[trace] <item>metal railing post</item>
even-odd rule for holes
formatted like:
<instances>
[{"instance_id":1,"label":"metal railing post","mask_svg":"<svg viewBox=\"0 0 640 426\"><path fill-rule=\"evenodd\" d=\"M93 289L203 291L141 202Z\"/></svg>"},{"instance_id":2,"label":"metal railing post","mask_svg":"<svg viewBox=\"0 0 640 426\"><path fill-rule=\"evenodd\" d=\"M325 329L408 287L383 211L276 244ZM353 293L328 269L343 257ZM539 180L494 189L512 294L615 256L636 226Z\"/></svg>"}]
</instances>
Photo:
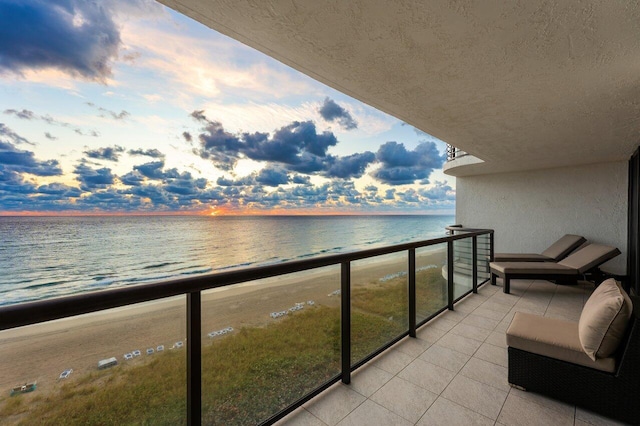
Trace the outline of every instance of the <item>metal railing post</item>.
<instances>
[{"instance_id":1,"label":"metal railing post","mask_svg":"<svg viewBox=\"0 0 640 426\"><path fill-rule=\"evenodd\" d=\"M492 230L489 234L490 244L490 255L489 259L491 263L492 262L494 261L494 233Z\"/></svg>"},{"instance_id":2,"label":"metal railing post","mask_svg":"<svg viewBox=\"0 0 640 426\"><path fill-rule=\"evenodd\" d=\"M351 378L351 314L350 291L351 278L350 273L350 261L341 262L341 348L342 382L349 385Z\"/></svg>"},{"instance_id":3,"label":"metal railing post","mask_svg":"<svg viewBox=\"0 0 640 426\"><path fill-rule=\"evenodd\" d=\"M477 264L478 260L477 257L478 253L477 246L477 236L473 236L472 239L472 283L473 293L477 293L478 291L477 280L478 282L478 269Z\"/></svg>"},{"instance_id":4,"label":"metal railing post","mask_svg":"<svg viewBox=\"0 0 640 426\"><path fill-rule=\"evenodd\" d=\"M197 426L201 424L201 393L202 395L201 383L201 292L195 292L187 293L187 340L186 344L187 350L187 424L190 426Z\"/></svg>"},{"instance_id":5,"label":"metal railing post","mask_svg":"<svg viewBox=\"0 0 640 426\"><path fill-rule=\"evenodd\" d=\"M447 243L447 264L448 298L448 310L454 310L454 258L453 241L449 240Z\"/></svg>"},{"instance_id":6,"label":"metal railing post","mask_svg":"<svg viewBox=\"0 0 640 426\"><path fill-rule=\"evenodd\" d=\"M409 336L415 338L416 336L416 264L416 256L415 249L410 249L408 252L409 255L408 260L408 297L409 307L408 311L409 315Z\"/></svg>"}]
</instances>

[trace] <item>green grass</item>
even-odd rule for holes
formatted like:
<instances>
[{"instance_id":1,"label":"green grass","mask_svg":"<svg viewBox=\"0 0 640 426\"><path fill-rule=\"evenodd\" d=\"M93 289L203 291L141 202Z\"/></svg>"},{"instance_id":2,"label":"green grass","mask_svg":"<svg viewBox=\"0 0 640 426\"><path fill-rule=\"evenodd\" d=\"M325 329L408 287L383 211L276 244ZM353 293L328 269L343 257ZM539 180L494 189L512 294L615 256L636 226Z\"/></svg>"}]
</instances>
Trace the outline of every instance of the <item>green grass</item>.
<instances>
[{"instance_id":1,"label":"green grass","mask_svg":"<svg viewBox=\"0 0 640 426\"><path fill-rule=\"evenodd\" d=\"M264 327L246 328L202 348L203 424L235 425L254 424L264 420L340 372L340 312L338 308L316 306L275 321ZM0 417L11 423L49 425L124 425L177 425L185 423L186 401L185 377L186 373L185 350L173 350L157 356L150 362L138 365L122 364L109 370L92 372L67 383L49 396L27 400L21 396L0 400ZM382 282L352 289L352 359L357 361L407 329L407 301L406 278ZM418 300L429 301L435 306L442 307L441 278L434 269L418 272L417 288Z\"/></svg>"}]
</instances>

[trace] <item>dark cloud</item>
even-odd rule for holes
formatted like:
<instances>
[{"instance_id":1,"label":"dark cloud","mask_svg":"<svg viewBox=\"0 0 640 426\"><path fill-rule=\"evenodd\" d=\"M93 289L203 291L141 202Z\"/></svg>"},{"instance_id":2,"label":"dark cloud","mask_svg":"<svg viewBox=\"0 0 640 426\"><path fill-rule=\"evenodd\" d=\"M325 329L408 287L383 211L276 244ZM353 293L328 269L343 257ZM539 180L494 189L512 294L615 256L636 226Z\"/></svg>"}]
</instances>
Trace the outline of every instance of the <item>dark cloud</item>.
<instances>
[{"instance_id":1,"label":"dark cloud","mask_svg":"<svg viewBox=\"0 0 640 426\"><path fill-rule=\"evenodd\" d=\"M243 144L237 136L225 131L221 124L217 122L210 121L204 116L202 111L195 111L190 115L206 124L204 131L199 137L201 148L194 151L203 158L211 160L219 169L231 171L240 157Z\"/></svg>"},{"instance_id":2,"label":"dark cloud","mask_svg":"<svg viewBox=\"0 0 640 426\"><path fill-rule=\"evenodd\" d=\"M25 138L17 134L4 124L0 122L0 138L4 137L8 139L15 144L24 144L35 145L29 141Z\"/></svg>"},{"instance_id":3,"label":"dark cloud","mask_svg":"<svg viewBox=\"0 0 640 426\"><path fill-rule=\"evenodd\" d=\"M122 176L120 176L120 180L123 184L131 186L137 186L141 185L144 181L144 175L142 175L139 171L135 170L134 170Z\"/></svg>"},{"instance_id":4,"label":"dark cloud","mask_svg":"<svg viewBox=\"0 0 640 426\"><path fill-rule=\"evenodd\" d=\"M419 191L420 195L430 200L445 201L455 201L455 190L446 182L435 182L435 184L432 188L428 189L420 189Z\"/></svg>"},{"instance_id":5,"label":"dark cloud","mask_svg":"<svg viewBox=\"0 0 640 426\"><path fill-rule=\"evenodd\" d=\"M194 110L190 115L191 117L200 122L209 123L211 123L204 113L204 110Z\"/></svg>"},{"instance_id":6,"label":"dark cloud","mask_svg":"<svg viewBox=\"0 0 640 426\"><path fill-rule=\"evenodd\" d=\"M274 187L287 184L290 180L287 171L283 169L279 168L274 168L266 167L257 174L256 178L256 182L263 185Z\"/></svg>"},{"instance_id":7,"label":"dark cloud","mask_svg":"<svg viewBox=\"0 0 640 426\"><path fill-rule=\"evenodd\" d=\"M77 176L77 178L81 185L81 190L90 192L97 189L104 189L113 184L114 182L114 176L109 168L92 169L86 163L82 162L76 166L74 172Z\"/></svg>"},{"instance_id":8,"label":"dark cloud","mask_svg":"<svg viewBox=\"0 0 640 426\"><path fill-rule=\"evenodd\" d=\"M116 120L123 120L131 115L130 113L124 110L118 113L114 111L98 106L91 102L86 102L86 105L96 109L102 114L98 115L103 118L108 117L112 118Z\"/></svg>"},{"instance_id":9,"label":"dark cloud","mask_svg":"<svg viewBox=\"0 0 640 426\"><path fill-rule=\"evenodd\" d=\"M99 148L92 150L87 150L83 152L87 157L95 159L106 160L116 162L119 160L120 153L124 152L126 150L120 146L114 146L112 147L107 147Z\"/></svg>"},{"instance_id":10,"label":"dark cloud","mask_svg":"<svg viewBox=\"0 0 640 426\"><path fill-rule=\"evenodd\" d=\"M326 177L347 179L362 176L367 166L377 159L374 153L368 151L364 153L359 153L343 157L335 157L325 174Z\"/></svg>"},{"instance_id":11,"label":"dark cloud","mask_svg":"<svg viewBox=\"0 0 640 426\"><path fill-rule=\"evenodd\" d=\"M250 175L236 179L232 179L225 177L218 178L216 182L218 186L229 187L235 187L266 186L275 187L288 184L291 180L287 171L280 167L274 167L268 166L257 172L255 172Z\"/></svg>"},{"instance_id":12,"label":"dark cloud","mask_svg":"<svg viewBox=\"0 0 640 426\"><path fill-rule=\"evenodd\" d=\"M387 200L394 200L395 198L395 194L396 190L394 189L389 189L385 191L385 194L384 199Z\"/></svg>"},{"instance_id":13,"label":"dark cloud","mask_svg":"<svg viewBox=\"0 0 640 426\"><path fill-rule=\"evenodd\" d=\"M163 170L165 164L164 161L156 161L134 166L134 170L137 171L144 176L150 179L161 179L165 178L165 173Z\"/></svg>"},{"instance_id":14,"label":"dark cloud","mask_svg":"<svg viewBox=\"0 0 640 426\"><path fill-rule=\"evenodd\" d=\"M189 132L185 131L182 134L183 138L188 142L192 142L193 138L191 134Z\"/></svg>"},{"instance_id":15,"label":"dark cloud","mask_svg":"<svg viewBox=\"0 0 640 426\"><path fill-rule=\"evenodd\" d=\"M43 185L37 188L37 192L43 194L54 195L62 197L76 198L81 196L82 192L80 189L73 187L68 186L64 184L58 183L51 183L53 184Z\"/></svg>"},{"instance_id":16,"label":"dark cloud","mask_svg":"<svg viewBox=\"0 0 640 426\"><path fill-rule=\"evenodd\" d=\"M208 182L205 178L194 179L190 173L185 172L177 178L169 179L164 187L165 190L170 193L182 195L193 195L192 199L197 199L200 192L205 189Z\"/></svg>"},{"instance_id":17,"label":"dark cloud","mask_svg":"<svg viewBox=\"0 0 640 426\"><path fill-rule=\"evenodd\" d=\"M295 184L299 184L308 185L312 182L310 182L310 178L309 176L297 175L297 174L292 177L291 182Z\"/></svg>"},{"instance_id":18,"label":"dark cloud","mask_svg":"<svg viewBox=\"0 0 640 426\"><path fill-rule=\"evenodd\" d=\"M331 122L337 122L346 130L356 129L358 127L357 123L348 111L331 99L326 97L323 104L318 111L324 120Z\"/></svg>"},{"instance_id":19,"label":"dark cloud","mask_svg":"<svg viewBox=\"0 0 640 426\"><path fill-rule=\"evenodd\" d=\"M332 132L317 132L315 124L310 121L294 122L275 131L272 135L260 132L252 133L233 134L225 130L221 123L209 120L202 111L195 111L190 115L205 124L204 132L199 135L200 147L193 151L203 158L209 159L221 170L231 171L239 159L244 158L272 163L289 171L307 174L316 174L331 178L350 178L362 176L368 164L375 161L375 155L370 152L356 154L346 157L338 157L328 154L328 149L339 142Z\"/></svg>"},{"instance_id":20,"label":"dark cloud","mask_svg":"<svg viewBox=\"0 0 640 426\"><path fill-rule=\"evenodd\" d=\"M19 73L32 69L56 68L74 76L80 76L90 80L103 82L112 74L111 63L116 58L121 41L118 27L114 21L109 9L101 6L100 2L35 0L27 2L7 1L0 3L0 71Z\"/></svg>"},{"instance_id":21,"label":"dark cloud","mask_svg":"<svg viewBox=\"0 0 640 426\"><path fill-rule=\"evenodd\" d=\"M14 145L8 142L4 142L0 141L0 165L3 165L5 170L17 173L27 173L39 176L54 176L61 175L62 171L57 160L52 160L40 161L36 159L34 153L30 151L22 150L17 149Z\"/></svg>"},{"instance_id":22,"label":"dark cloud","mask_svg":"<svg viewBox=\"0 0 640 426\"><path fill-rule=\"evenodd\" d=\"M24 180L24 179L20 173L0 163L0 196L4 195L29 194L35 192L35 188L33 184ZM5 209L4 202L0 202L0 205ZM0 201L4 201L1 197Z\"/></svg>"},{"instance_id":23,"label":"dark cloud","mask_svg":"<svg viewBox=\"0 0 640 426\"><path fill-rule=\"evenodd\" d=\"M133 149L128 151L128 154L132 156L146 156L154 158L164 158L165 156L163 153L156 149L149 149L145 150L141 149L137 149L133 150Z\"/></svg>"},{"instance_id":24,"label":"dark cloud","mask_svg":"<svg viewBox=\"0 0 640 426\"><path fill-rule=\"evenodd\" d=\"M48 132L45 132L44 134L47 139L52 140L57 140L58 138L52 135Z\"/></svg>"},{"instance_id":25,"label":"dark cloud","mask_svg":"<svg viewBox=\"0 0 640 426\"><path fill-rule=\"evenodd\" d=\"M443 156L439 152L434 142L422 142L412 151L408 151L403 144L395 142L388 142L380 146L375 158L381 163L381 167L373 172L372 176L384 183L392 185L411 184L419 180L423 183L428 183L428 178L433 170L442 167L444 160Z\"/></svg>"}]
</instances>

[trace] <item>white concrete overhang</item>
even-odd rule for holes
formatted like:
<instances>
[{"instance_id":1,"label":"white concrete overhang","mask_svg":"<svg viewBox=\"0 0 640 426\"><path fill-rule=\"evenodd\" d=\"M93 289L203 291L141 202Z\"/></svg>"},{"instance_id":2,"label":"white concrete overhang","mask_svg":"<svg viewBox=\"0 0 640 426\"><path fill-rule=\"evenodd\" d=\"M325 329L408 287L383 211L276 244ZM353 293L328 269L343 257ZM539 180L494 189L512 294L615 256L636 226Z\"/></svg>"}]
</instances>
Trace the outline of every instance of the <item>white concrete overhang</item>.
<instances>
[{"instance_id":1,"label":"white concrete overhang","mask_svg":"<svg viewBox=\"0 0 640 426\"><path fill-rule=\"evenodd\" d=\"M256 49L336 89L390 114L463 150L485 162L472 165L475 173L539 169L628 159L639 143L640 125L640 3L635 1L583 0L532 0L498 1L445 0L433 1L362 0L339 1L295 0L257 1L241 0L160 0L164 4Z\"/></svg>"}]
</instances>

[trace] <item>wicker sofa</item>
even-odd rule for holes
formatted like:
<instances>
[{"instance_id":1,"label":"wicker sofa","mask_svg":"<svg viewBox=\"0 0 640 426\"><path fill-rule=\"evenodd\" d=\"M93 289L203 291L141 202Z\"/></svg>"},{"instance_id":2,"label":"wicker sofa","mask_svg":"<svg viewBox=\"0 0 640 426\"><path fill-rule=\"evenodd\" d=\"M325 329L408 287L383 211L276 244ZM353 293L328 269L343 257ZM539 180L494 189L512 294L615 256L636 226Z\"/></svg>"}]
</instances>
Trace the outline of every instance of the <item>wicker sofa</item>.
<instances>
[{"instance_id":1,"label":"wicker sofa","mask_svg":"<svg viewBox=\"0 0 640 426\"><path fill-rule=\"evenodd\" d=\"M525 390L542 394L630 424L640 424L640 298L632 297L633 311L617 348L608 356L593 360L585 354L577 336L578 324L531 315L517 313L507 332L508 356L508 380L510 384Z\"/></svg>"}]
</instances>

